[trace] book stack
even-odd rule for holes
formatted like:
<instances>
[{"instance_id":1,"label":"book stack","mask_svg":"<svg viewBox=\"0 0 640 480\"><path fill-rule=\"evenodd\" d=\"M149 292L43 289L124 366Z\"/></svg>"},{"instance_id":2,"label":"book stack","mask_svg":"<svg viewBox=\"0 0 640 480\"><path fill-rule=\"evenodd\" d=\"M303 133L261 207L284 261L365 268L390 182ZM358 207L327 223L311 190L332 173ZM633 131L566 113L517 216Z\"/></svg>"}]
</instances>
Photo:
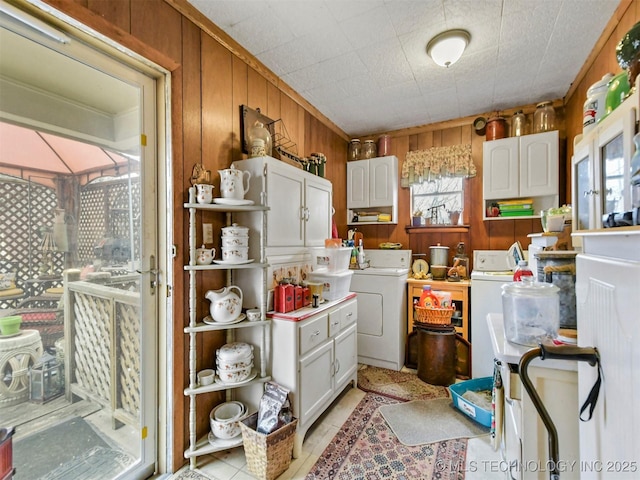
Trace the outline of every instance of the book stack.
<instances>
[{"instance_id":1,"label":"book stack","mask_svg":"<svg viewBox=\"0 0 640 480\"><path fill-rule=\"evenodd\" d=\"M501 201L497 202L500 211L499 215L503 217L528 216L532 216L534 211L533 208L533 200L529 198L527 199L521 199Z\"/></svg>"}]
</instances>

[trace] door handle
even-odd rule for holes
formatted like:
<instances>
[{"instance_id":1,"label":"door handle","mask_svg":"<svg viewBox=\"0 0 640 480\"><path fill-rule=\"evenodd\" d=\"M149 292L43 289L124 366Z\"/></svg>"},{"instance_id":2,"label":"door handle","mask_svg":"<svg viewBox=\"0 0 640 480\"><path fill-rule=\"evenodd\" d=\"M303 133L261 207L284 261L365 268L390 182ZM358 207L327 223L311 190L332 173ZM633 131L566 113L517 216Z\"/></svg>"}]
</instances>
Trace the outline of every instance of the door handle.
<instances>
[{"instance_id":1,"label":"door handle","mask_svg":"<svg viewBox=\"0 0 640 480\"><path fill-rule=\"evenodd\" d=\"M149 259L149 270L140 270L136 269L136 272L140 274L150 274L150 294L155 295L158 284L158 280L160 271L155 268L156 267L155 256L151 255Z\"/></svg>"}]
</instances>

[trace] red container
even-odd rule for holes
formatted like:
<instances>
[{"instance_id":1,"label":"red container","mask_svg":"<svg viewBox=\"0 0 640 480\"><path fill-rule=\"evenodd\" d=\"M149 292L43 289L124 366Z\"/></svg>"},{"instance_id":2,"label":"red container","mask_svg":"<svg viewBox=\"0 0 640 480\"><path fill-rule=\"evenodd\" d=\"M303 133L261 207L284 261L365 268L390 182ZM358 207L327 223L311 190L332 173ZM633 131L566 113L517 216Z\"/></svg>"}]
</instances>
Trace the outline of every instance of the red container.
<instances>
[{"instance_id":1,"label":"red container","mask_svg":"<svg viewBox=\"0 0 640 480\"><path fill-rule=\"evenodd\" d=\"M14 431L14 427L2 427L0 430L0 479L8 479L12 478L13 474L12 437Z\"/></svg>"},{"instance_id":2,"label":"red container","mask_svg":"<svg viewBox=\"0 0 640 480\"><path fill-rule=\"evenodd\" d=\"M303 287L298 285L294 286L294 307L296 310L302 308L303 306Z\"/></svg>"},{"instance_id":3,"label":"red container","mask_svg":"<svg viewBox=\"0 0 640 480\"><path fill-rule=\"evenodd\" d=\"M277 284L274 290L274 309L276 312L283 313L285 312L286 304L286 294L285 285L281 284Z\"/></svg>"},{"instance_id":4,"label":"red container","mask_svg":"<svg viewBox=\"0 0 640 480\"><path fill-rule=\"evenodd\" d=\"M291 284L285 284L284 287L285 293L285 297L284 312L290 312L295 310L295 299L294 286Z\"/></svg>"},{"instance_id":5,"label":"red container","mask_svg":"<svg viewBox=\"0 0 640 480\"><path fill-rule=\"evenodd\" d=\"M312 302L310 289L307 287L303 287L303 307L305 307L311 304L311 302Z\"/></svg>"},{"instance_id":6,"label":"red container","mask_svg":"<svg viewBox=\"0 0 640 480\"><path fill-rule=\"evenodd\" d=\"M486 129L486 140L488 141L497 139L501 139L506 137L506 120L502 117L493 117L487 122Z\"/></svg>"}]
</instances>

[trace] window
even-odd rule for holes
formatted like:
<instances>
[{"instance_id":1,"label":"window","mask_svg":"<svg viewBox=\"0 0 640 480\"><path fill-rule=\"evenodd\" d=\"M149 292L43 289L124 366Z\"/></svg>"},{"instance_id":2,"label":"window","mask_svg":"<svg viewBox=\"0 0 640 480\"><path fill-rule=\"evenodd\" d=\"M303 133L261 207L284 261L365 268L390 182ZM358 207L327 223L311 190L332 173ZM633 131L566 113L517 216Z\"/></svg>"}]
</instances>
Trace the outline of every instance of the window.
<instances>
[{"instance_id":1,"label":"window","mask_svg":"<svg viewBox=\"0 0 640 480\"><path fill-rule=\"evenodd\" d=\"M423 224L451 224L450 213L455 212L461 212L463 205L463 177L441 177L437 179L411 185L411 198L412 212L416 212L420 211L421 215L424 219ZM463 220L460 215L458 220L457 224Z\"/></svg>"}]
</instances>

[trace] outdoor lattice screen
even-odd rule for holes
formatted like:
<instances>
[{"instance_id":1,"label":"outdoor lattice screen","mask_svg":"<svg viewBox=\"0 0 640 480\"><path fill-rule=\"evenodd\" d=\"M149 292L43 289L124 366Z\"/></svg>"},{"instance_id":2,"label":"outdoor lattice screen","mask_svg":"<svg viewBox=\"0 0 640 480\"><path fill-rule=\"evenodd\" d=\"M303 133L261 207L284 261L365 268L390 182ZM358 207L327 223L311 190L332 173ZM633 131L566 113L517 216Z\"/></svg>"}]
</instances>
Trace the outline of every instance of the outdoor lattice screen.
<instances>
[{"instance_id":1,"label":"outdoor lattice screen","mask_svg":"<svg viewBox=\"0 0 640 480\"><path fill-rule=\"evenodd\" d=\"M38 277L42 258L41 246L43 238L42 228L52 228L58 203L54 189L32 182L2 175L0 179L0 260L0 270L9 268L16 269L18 287L25 280ZM103 179L80 188L80 211L78 225L77 252L72 252L67 260L71 262L74 267L79 268L95 260L94 247L104 237L115 237L125 240L130 245L130 235L129 212L133 212L133 231L138 232L140 228L140 204L135 200L139 198L139 179L131 179L131 197L129 197L129 179ZM53 264L55 273L61 276L65 265L65 254L61 252L53 252ZM139 258L139 238L133 242L133 259ZM0 309L9 306L0 299Z\"/></svg>"}]
</instances>

